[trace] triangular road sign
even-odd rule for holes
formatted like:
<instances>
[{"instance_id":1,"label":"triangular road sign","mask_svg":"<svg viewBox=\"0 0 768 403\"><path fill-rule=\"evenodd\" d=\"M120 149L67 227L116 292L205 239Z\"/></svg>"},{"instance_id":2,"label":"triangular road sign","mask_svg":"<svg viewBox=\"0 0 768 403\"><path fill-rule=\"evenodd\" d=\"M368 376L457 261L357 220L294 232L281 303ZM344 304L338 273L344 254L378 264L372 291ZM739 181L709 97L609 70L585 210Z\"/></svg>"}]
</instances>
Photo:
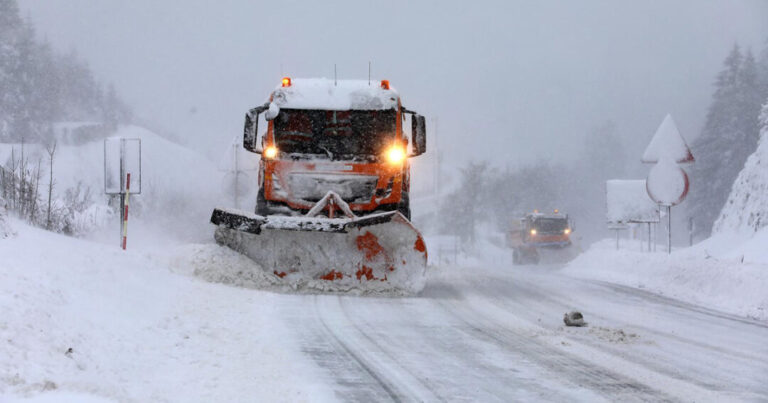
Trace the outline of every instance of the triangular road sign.
<instances>
[{"instance_id":1,"label":"triangular road sign","mask_svg":"<svg viewBox=\"0 0 768 403\"><path fill-rule=\"evenodd\" d=\"M667 158L673 160L678 163L689 163L694 162L694 158L689 148L684 139L679 132L670 114L668 114L660 125L644 153L641 160L644 163L656 163L662 158Z\"/></svg>"}]
</instances>

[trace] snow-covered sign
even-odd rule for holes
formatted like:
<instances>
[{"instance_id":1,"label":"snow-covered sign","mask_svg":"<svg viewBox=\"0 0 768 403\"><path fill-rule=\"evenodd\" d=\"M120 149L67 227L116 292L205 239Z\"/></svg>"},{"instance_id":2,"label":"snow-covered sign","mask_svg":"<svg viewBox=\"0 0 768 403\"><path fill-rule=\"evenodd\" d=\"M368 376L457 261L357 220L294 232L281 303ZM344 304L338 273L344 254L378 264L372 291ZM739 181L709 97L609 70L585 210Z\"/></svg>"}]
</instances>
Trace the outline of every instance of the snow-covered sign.
<instances>
[{"instance_id":1,"label":"snow-covered sign","mask_svg":"<svg viewBox=\"0 0 768 403\"><path fill-rule=\"evenodd\" d=\"M658 205L651 200L646 191L646 180L610 180L606 181L607 219L608 223L613 224L659 222Z\"/></svg>"},{"instance_id":2,"label":"snow-covered sign","mask_svg":"<svg viewBox=\"0 0 768 403\"><path fill-rule=\"evenodd\" d=\"M694 162L694 158L686 142L679 132L672 117L668 114L660 125L644 153L641 160L644 163L656 163L663 158L667 158L679 163L690 163Z\"/></svg>"},{"instance_id":3,"label":"snow-covered sign","mask_svg":"<svg viewBox=\"0 0 768 403\"><path fill-rule=\"evenodd\" d=\"M110 194L120 194L126 192L126 182L127 174L131 173L130 186L130 194L141 194L141 140L137 138L129 138L111 137L104 140L104 173L105 193Z\"/></svg>"},{"instance_id":4,"label":"snow-covered sign","mask_svg":"<svg viewBox=\"0 0 768 403\"><path fill-rule=\"evenodd\" d=\"M656 203L667 206L673 206L678 204L683 201L687 194L689 189L689 180L685 171L676 164L673 160L663 157L650 171L646 183L646 187L647 193Z\"/></svg>"}]
</instances>

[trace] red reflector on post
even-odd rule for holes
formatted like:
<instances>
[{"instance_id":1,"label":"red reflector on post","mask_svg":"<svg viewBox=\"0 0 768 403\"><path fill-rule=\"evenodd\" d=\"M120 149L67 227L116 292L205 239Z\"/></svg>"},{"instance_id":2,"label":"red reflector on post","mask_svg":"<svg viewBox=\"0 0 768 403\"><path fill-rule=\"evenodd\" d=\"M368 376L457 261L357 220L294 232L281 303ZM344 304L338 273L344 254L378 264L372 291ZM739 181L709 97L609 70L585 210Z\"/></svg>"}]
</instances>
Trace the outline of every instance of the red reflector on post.
<instances>
[{"instance_id":1,"label":"red reflector on post","mask_svg":"<svg viewBox=\"0 0 768 403\"><path fill-rule=\"evenodd\" d=\"M283 78L282 79L282 87L290 87L291 85L291 78L289 77L285 77Z\"/></svg>"},{"instance_id":2,"label":"red reflector on post","mask_svg":"<svg viewBox=\"0 0 768 403\"><path fill-rule=\"evenodd\" d=\"M381 88L387 90L391 89L390 88L389 80L381 80Z\"/></svg>"}]
</instances>

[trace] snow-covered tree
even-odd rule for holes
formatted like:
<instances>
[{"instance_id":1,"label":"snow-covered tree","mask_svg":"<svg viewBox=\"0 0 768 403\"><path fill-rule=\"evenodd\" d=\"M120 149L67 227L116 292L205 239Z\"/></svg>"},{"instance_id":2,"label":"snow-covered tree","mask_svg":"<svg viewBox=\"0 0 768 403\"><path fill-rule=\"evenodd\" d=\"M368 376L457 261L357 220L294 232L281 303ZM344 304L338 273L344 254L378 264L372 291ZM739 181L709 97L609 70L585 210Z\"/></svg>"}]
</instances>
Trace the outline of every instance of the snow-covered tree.
<instances>
[{"instance_id":1,"label":"snow-covered tree","mask_svg":"<svg viewBox=\"0 0 768 403\"><path fill-rule=\"evenodd\" d=\"M480 213L485 210L484 194L489 170L487 163L473 163L469 164L460 170L460 187L453 192L443 203L440 209L443 218L441 231L444 233L458 235L465 244L471 245L475 243L476 227L483 218Z\"/></svg>"},{"instance_id":2,"label":"snow-covered tree","mask_svg":"<svg viewBox=\"0 0 768 403\"><path fill-rule=\"evenodd\" d=\"M53 122L65 120L104 121L105 132L115 128L118 123L127 123L131 113L113 89L106 94L86 64L81 61L74 52L64 55L57 55L46 42L36 40L33 26L20 18L16 0L0 0L0 142L38 142L49 139L52 133L50 127Z\"/></svg>"},{"instance_id":3,"label":"snow-covered tree","mask_svg":"<svg viewBox=\"0 0 768 403\"><path fill-rule=\"evenodd\" d=\"M756 148L759 134L758 115L763 97L759 87L757 66L754 58L749 50L745 56L736 44L724 62L724 68L717 76L713 98L702 133L691 145L697 162L691 169L690 211L695 223L697 236L706 236L710 234L712 225L723 207L732 185L748 157Z\"/></svg>"},{"instance_id":4,"label":"snow-covered tree","mask_svg":"<svg viewBox=\"0 0 768 403\"><path fill-rule=\"evenodd\" d=\"M7 215L6 202L1 195L0 198L0 239L2 239L12 235L13 231L9 224L7 220Z\"/></svg>"},{"instance_id":5,"label":"snow-covered tree","mask_svg":"<svg viewBox=\"0 0 768 403\"><path fill-rule=\"evenodd\" d=\"M766 39L762 50L759 55L758 62L757 70L759 79L761 84L761 89L763 97L768 97L768 39Z\"/></svg>"}]
</instances>

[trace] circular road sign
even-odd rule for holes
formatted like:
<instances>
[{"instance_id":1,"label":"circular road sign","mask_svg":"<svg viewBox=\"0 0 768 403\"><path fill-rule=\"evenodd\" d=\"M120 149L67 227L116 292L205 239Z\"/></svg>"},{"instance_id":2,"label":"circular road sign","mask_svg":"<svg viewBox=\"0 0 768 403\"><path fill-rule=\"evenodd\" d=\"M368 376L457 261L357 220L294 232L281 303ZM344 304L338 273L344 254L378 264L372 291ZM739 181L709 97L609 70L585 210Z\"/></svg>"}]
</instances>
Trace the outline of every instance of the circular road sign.
<instances>
[{"instance_id":1,"label":"circular road sign","mask_svg":"<svg viewBox=\"0 0 768 403\"><path fill-rule=\"evenodd\" d=\"M646 181L646 189L648 194L652 200L659 204L669 206L673 206L678 204L684 200L689 190L689 179L685 171L674 162L667 159L661 159L650 171Z\"/></svg>"}]
</instances>

